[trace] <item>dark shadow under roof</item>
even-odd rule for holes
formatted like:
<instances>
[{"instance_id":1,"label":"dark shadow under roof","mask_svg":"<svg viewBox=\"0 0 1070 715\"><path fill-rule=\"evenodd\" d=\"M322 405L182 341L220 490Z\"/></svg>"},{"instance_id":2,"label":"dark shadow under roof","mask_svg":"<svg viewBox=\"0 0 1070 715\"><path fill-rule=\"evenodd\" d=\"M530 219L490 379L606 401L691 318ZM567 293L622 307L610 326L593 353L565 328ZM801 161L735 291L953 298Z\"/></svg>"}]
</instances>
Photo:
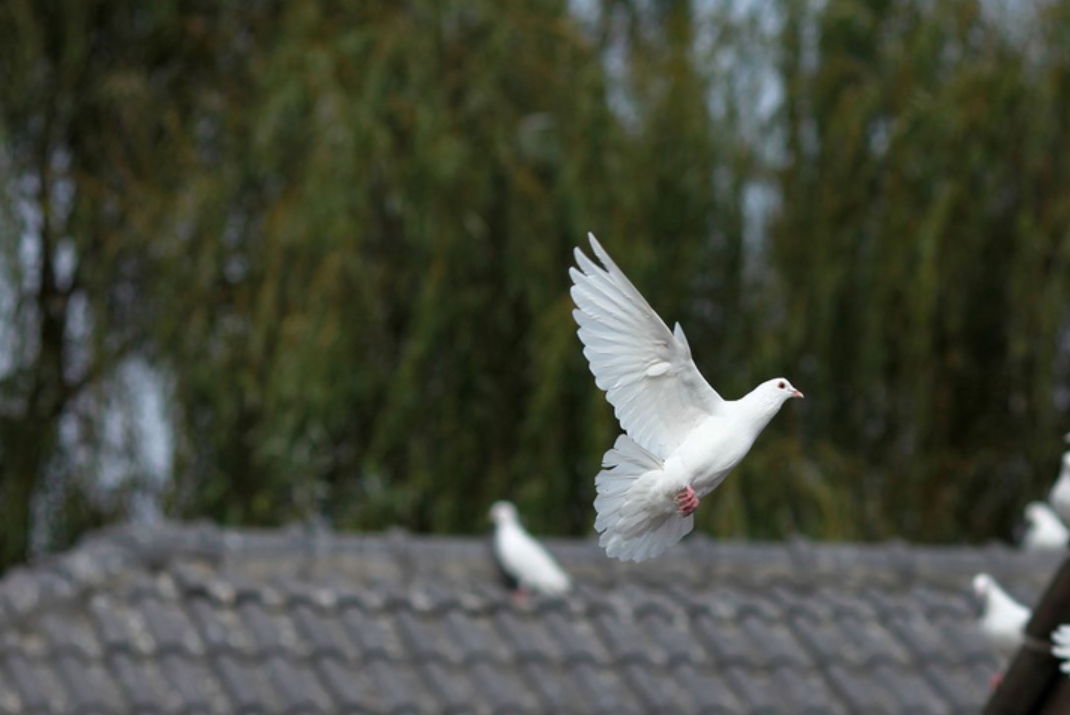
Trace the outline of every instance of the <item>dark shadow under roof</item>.
<instances>
[{"instance_id":1,"label":"dark shadow under roof","mask_svg":"<svg viewBox=\"0 0 1070 715\"><path fill-rule=\"evenodd\" d=\"M782 544L715 542L696 534L658 560L630 566L607 559L593 541L549 540L549 545L577 583L577 591L561 601L534 597L518 603L500 582L486 539L344 534L296 530L252 531L169 524L115 528L92 536L71 552L10 573L0 583L0 714L29 713L540 713L909 714L979 713L989 696L991 677L1004 665L977 628L969 581L977 571L990 571L1015 595L1031 605L1057 568L1062 555L1024 554L1001 546L941 548L886 544L863 546L792 541Z\"/></svg>"}]
</instances>

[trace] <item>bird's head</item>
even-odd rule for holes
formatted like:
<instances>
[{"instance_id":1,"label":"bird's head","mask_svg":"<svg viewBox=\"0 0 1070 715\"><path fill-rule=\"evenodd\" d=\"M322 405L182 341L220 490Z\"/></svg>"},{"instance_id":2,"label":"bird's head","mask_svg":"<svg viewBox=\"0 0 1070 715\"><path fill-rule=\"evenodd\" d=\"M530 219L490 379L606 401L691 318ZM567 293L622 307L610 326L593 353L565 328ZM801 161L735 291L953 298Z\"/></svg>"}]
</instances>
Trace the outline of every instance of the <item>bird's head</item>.
<instances>
[{"instance_id":1,"label":"bird's head","mask_svg":"<svg viewBox=\"0 0 1070 715\"><path fill-rule=\"evenodd\" d=\"M489 513L489 517L495 524L516 521L517 517L517 512L515 507L511 502L502 500L494 503L491 507Z\"/></svg>"},{"instance_id":2,"label":"bird's head","mask_svg":"<svg viewBox=\"0 0 1070 715\"><path fill-rule=\"evenodd\" d=\"M994 584L993 578L988 573L979 573L974 576L972 584L974 594L983 604L987 599L988 595L992 589Z\"/></svg>"},{"instance_id":3,"label":"bird's head","mask_svg":"<svg viewBox=\"0 0 1070 715\"><path fill-rule=\"evenodd\" d=\"M1040 502L1034 501L1026 505L1024 513L1025 520L1031 525L1035 527L1040 524L1046 515L1047 510L1044 504Z\"/></svg>"},{"instance_id":4,"label":"bird's head","mask_svg":"<svg viewBox=\"0 0 1070 715\"><path fill-rule=\"evenodd\" d=\"M761 384L758 388L764 399L775 404L778 408L789 399L794 398L804 398L803 393L792 386L790 382L785 378L779 377L767 381Z\"/></svg>"}]
</instances>

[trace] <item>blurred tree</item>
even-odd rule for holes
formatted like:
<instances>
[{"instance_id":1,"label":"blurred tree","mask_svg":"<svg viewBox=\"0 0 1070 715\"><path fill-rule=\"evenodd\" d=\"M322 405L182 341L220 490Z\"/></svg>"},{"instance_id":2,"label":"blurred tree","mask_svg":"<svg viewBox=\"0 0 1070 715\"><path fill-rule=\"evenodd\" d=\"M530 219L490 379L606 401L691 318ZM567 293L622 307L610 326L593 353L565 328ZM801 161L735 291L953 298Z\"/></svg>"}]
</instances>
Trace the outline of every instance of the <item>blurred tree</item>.
<instances>
[{"instance_id":1,"label":"blurred tree","mask_svg":"<svg viewBox=\"0 0 1070 715\"><path fill-rule=\"evenodd\" d=\"M1003 534L1018 504L1039 494L1052 474L1065 407L1052 399L1069 372L1058 346L1066 327L1069 196L1059 150L1067 141L1067 2L1048 3L1023 16L1028 43L971 0L944 3L774 0L767 6L609 0L574 8L565 0L241 3L13 1L0 6L0 155L5 168L3 265L12 291L5 318L12 347L0 369L0 565L24 558L37 503L52 493L65 505L37 521L55 547L121 508L92 498L102 469L73 458L61 425L77 414L86 450L100 446L99 422L120 365L136 356L168 377L176 451L167 514L249 524L274 524L322 513L340 527L370 529L400 523L419 530L480 531L486 504L512 497L536 530L580 534L589 530L594 472L617 427L586 369L571 319L566 268L586 230L594 229L666 320L683 322L701 368L728 398L779 372L807 391L808 401L776 421L753 454L701 514L700 527L723 535L949 539Z\"/></svg>"},{"instance_id":2,"label":"blurred tree","mask_svg":"<svg viewBox=\"0 0 1070 715\"><path fill-rule=\"evenodd\" d=\"M197 88L198 28L179 3L159 3L151 7L135 2L82 3L65 0L13 1L0 4L0 162L5 177L0 198L0 257L3 340L0 349L0 567L25 558L35 537L43 548L60 548L85 529L117 515L124 506L100 500L102 469L98 459L105 444L105 412L117 397L116 374L127 357L151 353L147 282L154 256L167 239L156 234L160 216L176 211L167 191L176 167L168 140L189 87ZM180 303L180 296L173 296L169 311Z\"/></svg>"},{"instance_id":3,"label":"blurred tree","mask_svg":"<svg viewBox=\"0 0 1070 715\"><path fill-rule=\"evenodd\" d=\"M851 531L869 537L898 533L941 539L1002 533L1025 499L1041 497L1056 471L1059 427L1067 409L1054 403L1060 375L1060 341L1066 330L1070 248L1067 168L1055 158L1067 141L1067 56L1060 46L1068 3L1037 5L1039 17L1025 18L1035 41L1024 44L974 0L954 0L937 4L835 0L814 14L786 1L784 70L788 157L781 175L783 206L771 237L773 266L782 283L787 341L801 358L798 382L816 394L806 419L833 449L860 457L835 490L855 494L863 515Z\"/></svg>"}]
</instances>

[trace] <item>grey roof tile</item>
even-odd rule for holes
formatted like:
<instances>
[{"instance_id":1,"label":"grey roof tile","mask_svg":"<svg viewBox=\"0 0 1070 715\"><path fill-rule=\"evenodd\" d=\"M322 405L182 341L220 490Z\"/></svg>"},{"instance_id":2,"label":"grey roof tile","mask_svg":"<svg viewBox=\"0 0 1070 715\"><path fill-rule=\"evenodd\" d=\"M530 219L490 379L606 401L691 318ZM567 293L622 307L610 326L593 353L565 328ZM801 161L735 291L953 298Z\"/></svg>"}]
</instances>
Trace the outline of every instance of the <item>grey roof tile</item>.
<instances>
[{"instance_id":1,"label":"grey roof tile","mask_svg":"<svg viewBox=\"0 0 1070 715\"><path fill-rule=\"evenodd\" d=\"M636 693L643 712L669 713L680 709L675 697L676 689L670 679L662 676L634 659L621 665L619 675L626 681L632 692Z\"/></svg>"},{"instance_id":2,"label":"grey roof tile","mask_svg":"<svg viewBox=\"0 0 1070 715\"><path fill-rule=\"evenodd\" d=\"M280 655L269 657L266 663L266 673L279 696L283 712L289 713L304 712L328 713L333 711L333 704L329 694L306 661L302 659L293 660Z\"/></svg>"},{"instance_id":3,"label":"grey roof tile","mask_svg":"<svg viewBox=\"0 0 1070 715\"><path fill-rule=\"evenodd\" d=\"M838 662L857 667L868 667L880 661L907 663L911 658L893 633L874 620L862 620L852 617L833 620L819 621L806 618L791 619L792 628L818 662L827 663Z\"/></svg>"},{"instance_id":4,"label":"grey roof tile","mask_svg":"<svg viewBox=\"0 0 1070 715\"><path fill-rule=\"evenodd\" d=\"M22 705L27 713L65 712L69 709L65 694L65 690L58 678L52 671L49 663L34 659L27 658L20 653L8 651L0 655L0 665L18 693Z\"/></svg>"},{"instance_id":5,"label":"grey roof tile","mask_svg":"<svg viewBox=\"0 0 1070 715\"><path fill-rule=\"evenodd\" d=\"M18 715L27 711L24 707L15 685L0 663L0 715Z\"/></svg>"},{"instance_id":6,"label":"grey roof tile","mask_svg":"<svg viewBox=\"0 0 1070 715\"><path fill-rule=\"evenodd\" d=\"M423 671L426 675L427 681L433 690L444 713L464 713L471 707L471 703L477 699L472 692L470 680L466 673L460 675L457 668L442 662L431 661L423 664Z\"/></svg>"},{"instance_id":7,"label":"grey roof tile","mask_svg":"<svg viewBox=\"0 0 1070 715\"><path fill-rule=\"evenodd\" d=\"M484 615L474 616L459 610L452 610L442 615L446 627L445 632L460 652L465 661L471 663L478 660L500 661L511 657L511 652L496 631L491 620Z\"/></svg>"},{"instance_id":8,"label":"grey roof tile","mask_svg":"<svg viewBox=\"0 0 1070 715\"><path fill-rule=\"evenodd\" d=\"M694 636L690 621L682 617L668 618L658 611L648 611L637 616L637 624L641 632L641 639L657 646L665 655L667 668L674 668L685 662L696 665L707 666L710 660L704 647Z\"/></svg>"},{"instance_id":9,"label":"grey roof tile","mask_svg":"<svg viewBox=\"0 0 1070 715\"><path fill-rule=\"evenodd\" d=\"M956 641L949 642L934 629L931 621L920 614L907 611L896 611L885 617L882 621L889 630L895 633L899 641L903 643L917 661L936 663L950 663L961 657L961 652Z\"/></svg>"},{"instance_id":10,"label":"grey roof tile","mask_svg":"<svg viewBox=\"0 0 1070 715\"><path fill-rule=\"evenodd\" d=\"M158 659L160 669L171 688L176 692L184 710L194 712L217 713L221 715L233 711L219 678L219 670L217 664L199 660L191 660L184 656L171 653L160 655Z\"/></svg>"},{"instance_id":11,"label":"grey roof tile","mask_svg":"<svg viewBox=\"0 0 1070 715\"><path fill-rule=\"evenodd\" d=\"M594 711L584 708L585 702L573 678L569 677L563 668L558 665L552 665L545 660L534 660L528 659L518 663L518 670L530 685L533 695L540 704L539 711L547 713L561 713L565 712L583 715Z\"/></svg>"},{"instance_id":12,"label":"grey roof tile","mask_svg":"<svg viewBox=\"0 0 1070 715\"><path fill-rule=\"evenodd\" d=\"M543 615L542 620L545 628L560 645L565 663L569 664L585 661L598 665L611 663L611 657L593 629L592 624L583 620L566 618L560 611L552 611Z\"/></svg>"},{"instance_id":13,"label":"grey roof tile","mask_svg":"<svg viewBox=\"0 0 1070 715\"><path fill-rule=\"evenodd\" d=\"M118 651L110 657L108 664L132 710L144 712L157 711L168 714L177 713L187 706L179 693L165 679L160 669L160 664L156 659L134 656L125 651Z\"/></svg>"},{"instance_id":14,"label":"grey roof tile","mask_svg":"<svg viewBox=\"0 0 1070 715\"><path fill-rule=\"evenodd\" d=\"M413 712L427 712L434 704L434 700L425 688L421 687L422 674L418 673L414 665L406 663L392 663L376 658L365 663L362 668L374 694L373 703L378 703L379 708L370 708L376 712L394 713Z\"/></svg>"},{"instance_id":15,"label":"grey roof tile","mask_svg":"<svg viewBox=\"0 0 1070 715\"><path fill-rule=\"evenodd\" d=\"M152 597L146 597L137 605L149 637L153 642L155 650L159 652L174 652L196 657L205 653L205 647L198 630L180 605L175 600Z\"/></svg>"},{"instance_id":16,"label":"grey roof tile","mask_svg":"<svg viewBox=\"0 0 1070 715\"><path fill-rule=\"evenodd\" d=\"M509 609L500 609L490 616L503 641L503 647L509 650L520 660L532 660L558 662L563 661L563 652L559 642L554 639L540 618L520 615Z\"/></svg>"},{"instance_id":17,"label":"grey roof tile","mask_svg":"<svg viewBox=\"0 0 1070 715\"><path fill-rule=\"evenodd\" d=\"M225 654L218 657L214 664L216 674L222 684L224 692L233 704L235 711L265 711L271 708L271 703L278 700L274 682L262 666L263 660L249 660Z\"/></svg>"},{"instance_id":18,"label":"grey roof tile","mask_svg":"<svg viewBox=\"0 0 1070 715\"><path fill-rule=\"evenodd\" d=\"M753 669L733 664L723 669L726 679L730 686L738 697L742 707L740 712L751 714L772 715L781 712L781 706L770 671L763 669Z\"/></svg>"},{"instance_id":19,"label":"grey roof tile","mask_svg":"<svg viewBox=\"0 0 1070 715\"><path fill-rule=\"evenodd\" d=\"M894 711L906 715L949 715L951 709L948 703L935 691L923 674L907 668L881 663L872 668L872 681L879 683L896 700L896 707Z\"/></svg>"},{"instance_id":20,"label":"grey roof tile","mask_svg":"<svg viewBox=\"0 0 1070 715\"><path fill-rule=\"evenodd\" d=\"M192 620L196 625L199 634L208 649L218 652L235 654L250 657L256 653L255 641L236 611L200 594L193 594L188 602Z\"/></svg>"},{"instance_id":21,"label":"grey roof tile","mask_svg":"<svg viewBox=\"0 0 1070 715\"><path fill-rule=\"evenodd\" d=\"M103 653L102 645L91 628L88 620L76 620L65 618L55 613L49 613L42 616L40 620L40 630L47 642L49 652L54 655L75 655L87 659L99 659Z\"/></svg>"},{"instance_id":22,"label":"grey roof tile","mask_svg":"<svg viewBox=\"0 0 1070 715\"><path fill-rule=\"evenodd\" d=\"M373 694L362 667L340 661L333 657L319 659L316 665L316 669L328 692L341 711L358 711L371 712Z\"/></svg>"},{"instance_id":23,"label":"grey roof tile","mask_svg":"<svg viewBox=\"0 0 1070 715\"><path fill-rule=\"evenodd\" d=\"M623 687L624 683L615 669L597 665L587 660L579 660L567 669L567 675L572 681L583 703L582 711L599 714L622 713L640 713L644 710L636 703L636 696L629 688Z\"/></svg>"},{"instance_id":24,"label":"grey roof tile","mask_svg":"<svg viewBox=\"0 0 1070 715\"><path fill-rule=\"evenodd\" d=\"M474 687L485 698L493 713L538 712L539 702L537 696L528 688L519 672L513 668L511 664L499 661L480 660L472 664L468 670Z\"/></svg>"},{"instance_id":25,"label":"grey roof tile","mask_svg":"<svg viewBox=\"0 0 1070 715\"><path fill-rule=\"evenodd\" d=\"M815 668L800 668L792 666L780 666L770 670L771 684L781 704L782 712L798 715L847 715L847 711L828 682L820 671Z\"/></svg>"},{"instance_id":26,"label":"grey roof tile","mask_svg":"<svg viewBox=\"0 0 1070 715\"><path fill-rule=\"evenodd\" d=\"M737 618L714 618L706 614L700 614L691 620L696 635L712 655L717 666L722 667L732 665L753 668L761 668L766 666L772 655L763 648L761 644L755 644L743 629Z\"/></svg>"},{"instance_id":27,"label":"grey roof tile","mask_svg":"<svg viewBox=\"0 0 1070 715\"><path fill-rule=\"evenodd\" d=\"M146 628L140 612L122 599L113 594L100 592L93 595L88 604L89 619L102 641L102 647L109 652L124 651L141 654L148 654L153 648L153 642Z\"/></svg>"},{"instance_id":28,"label":"grey roof tile","mask_svg":"<svg viewBox=\"0 0 1070 715\"><path fill-rule=\"evenodd\" d=\"M450 634L443 619L418 615L406 609L398 609L394 615L398 629L404 640L410 653L419 661L436 660L453 664L457 664L467 659L474 658L477 654L465 652L459 643Z\"/></svg>"},{"instance_id":29,"label":"grey roof tile","mask_svg":"<svg viewBox=\"0 0 1070 715\"><path fill-rule=\"evenodd\" d=\"M674 695L681 706L682 712L722 715L731 715L748 712L744 708L743 703L727 680L725 671L720 668L698 667L688 662L683 662L672 666L673 682L675 689Z\"/></svg>"},{"instance_id":30,"label":"grey roof tile","mask_svg":"<svg viewBox=\"0 0 1070 715\"><path fill-rule=\"evenodd\" d=\"M355 604L347 604L341 612L341 620L347 629L349 635L358 647L363 658L380 658L384 657L400 660L404 658L407 651L397 630L396 624L382 612L364 610Z\"/></svg>"},{"instance_id":31,"label":"grey roof tile","mask_svg":"<svg viewBox=\"0 0 1070 715\"><path fill-rule=\"evenodd\" d=\"M739 624L740 628L752 644L756 644L756 650L760 650L764 655L759 664L763 667L785 666L798 667L807 667L810 663L810 658L786 622L781 620L751 615L740 619Z\"/></svg>"},{"instance_id":32,"label":"grey roof tile","mask_svg":"<svg viewBox=\"0 0 1070 715\"><path fill-rule=\"evenodd\" d=\"M124 708L124 700L120 688L102 662L94 660L85 660L72 654L64 654L55 660L57 674L66 689L71 713L87 713L92 711L107 712L121 712Z\"/></svg>"},{"instance_id":33,"label":"grey roof tile","mask_svg":"<svg viewBox=\"0 0 1070 715\"><path fill-rule=\"evenodd\" d=\"M352 640L347 636L344 625L337 616L337 610L317 607L302 600L291 606L290 613L294 627L306 644L311 658L320 658L332 655L343 660L354 660L357 656L357 650Z\"/></svg>"},{"instance_id":34,"label":"grey roof tile","mask_svg":"<svg viewBox=\"0 0 1070 715\"><path fill-rule=\"evenodd\" d=\"M592 613L591 620L596 628L601 640L605 645L613 660L621 664L639 662L647 664L664 665L668 659L667 654L656 644L645 640L631 617L624 617L601 610Z\"/></svg>"},{"instance_id":35,"label":"grey roof tile","mask_svg":"<svg viewBox=\"0 0 1070 715\"><path fill-rule=\"evenodd\" d=\"M254 651L261 655L278 654L297 659L306 658L309 653L309 648L299 636L287 609L268 607L258 600L244 599L238 604L237 611L248 632L252 635Z\"/></svg>"},{"instance_id":36,"label":"grey roof tile","mask_svg":"<svg viewBox=\"0 0 1070 715\"><path fill-rule=\"evenodd\" d=\"M930 548L901 545L832 545L800 540L779 544L716 542L699 535L650 564L626 565L607 559L593 541L556 540L550 545L578 585L566 598L514 600L500 582L485 539L413 537L397 531L382 535L346 535L314 530L234 531L166 524L110 530L91 537L74 551L0 579L0 715L141 713L145 715L354 713L503 715L507 713L709 713L727 715L951 714L978 712L1001 660L976 627L968 583L979 563L1022 595L1038 594L1062 557L1026 555L999 547Z\"/></svg>"}]
</instances>

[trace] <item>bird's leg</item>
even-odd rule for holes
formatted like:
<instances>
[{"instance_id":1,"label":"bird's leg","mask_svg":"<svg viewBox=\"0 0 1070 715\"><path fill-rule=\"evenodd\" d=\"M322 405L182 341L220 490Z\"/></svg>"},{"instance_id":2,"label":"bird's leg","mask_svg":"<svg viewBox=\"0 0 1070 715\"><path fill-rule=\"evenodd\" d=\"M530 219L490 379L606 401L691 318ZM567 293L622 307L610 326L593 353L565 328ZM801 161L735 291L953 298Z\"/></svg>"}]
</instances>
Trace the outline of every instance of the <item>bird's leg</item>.
<instances>
[{"instance_id":1,"label":"bird's leg","mask_svg":"<svg viewBox=\"0 0 1070 715\"><path fill-rule=\"evenodd\" d=\"M675 498L675 503L679 514L683 517L691 516L697 509L700 502L699 498L692 487L688 486L679 491Z\"/></svg>"},{"instance_id":2,"label":"bird's leg","mask_svg":"<svg viewBox=\"0 0 1070 715\"><path fill-rule=\"evenodd\" d=\"M526 587L518 584L517 588L512 594L512 600L515 606L523 605L529 599L529 593Z\"/></svg>"}]
</instances>

